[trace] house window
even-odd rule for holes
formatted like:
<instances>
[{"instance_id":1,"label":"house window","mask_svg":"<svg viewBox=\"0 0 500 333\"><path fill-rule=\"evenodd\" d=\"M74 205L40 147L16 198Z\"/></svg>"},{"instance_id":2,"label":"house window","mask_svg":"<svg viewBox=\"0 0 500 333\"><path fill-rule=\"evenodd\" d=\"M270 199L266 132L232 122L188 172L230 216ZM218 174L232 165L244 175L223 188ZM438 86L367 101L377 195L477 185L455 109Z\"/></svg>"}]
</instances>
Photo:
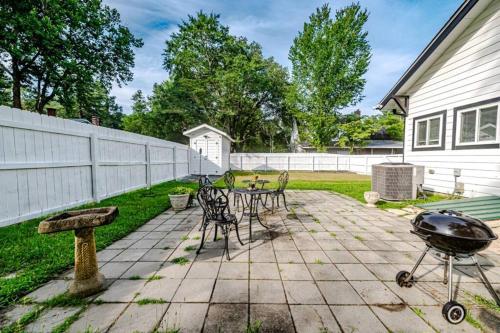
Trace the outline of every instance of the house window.
<instances>
[{"instance_id":1,"label":"house window","mask_svg":"<svg viewBox=\"0 0 500 333\"><path fill-rule=\"evenodd\" d=\"M489 143L493 143L497 142L498 134L499 122L498 105L489 105L481 108L464 110L457 113L457 120L458 124L457 129L457 145L469 145Z\"/></svg>"},{"instance_id":2,"label":"house window","mask_svg":"<svg viewBox=\"0 0 500 333\"><path fill-rule=\"evenodd\" d=\"M443 128L443 119L442 114L438 116L420 119L416 123L416 128L415 147L437 147L441 145L441 140Z\"/></svg>"}]
</instances>

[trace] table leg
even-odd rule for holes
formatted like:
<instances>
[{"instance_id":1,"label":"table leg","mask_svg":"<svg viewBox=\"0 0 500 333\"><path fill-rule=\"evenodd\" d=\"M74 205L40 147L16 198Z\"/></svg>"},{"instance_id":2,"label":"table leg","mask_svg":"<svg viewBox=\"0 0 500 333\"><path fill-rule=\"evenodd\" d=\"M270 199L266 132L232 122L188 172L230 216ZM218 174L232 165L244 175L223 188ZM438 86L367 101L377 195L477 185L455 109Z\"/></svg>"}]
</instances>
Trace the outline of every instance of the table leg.
<instances>
[{"instance_id":1,"label":"table leg","mask_svg":"<svg viewBox=\"0 0 500 333\"><path fill-rule=\"evenodd\" d=\"M253 206L253 195L250 195L250 204L249 209L250 207L249 214L249 241L252 242L252 224Z\"/></svg>"},{"instance_id":2,"label":"table leg","mask_svg":"<svg viewBox=\"0 0 500 333\"><path fill-rule=\"evenodd\" d=\"M261 195L260 193L257 198L255 200L255 214L259 223L264 227L267 229L268 229L268 226L264 225L260 219L260 218L258 214L258 202L262 200Z\"/></svg>"}]
</instances>

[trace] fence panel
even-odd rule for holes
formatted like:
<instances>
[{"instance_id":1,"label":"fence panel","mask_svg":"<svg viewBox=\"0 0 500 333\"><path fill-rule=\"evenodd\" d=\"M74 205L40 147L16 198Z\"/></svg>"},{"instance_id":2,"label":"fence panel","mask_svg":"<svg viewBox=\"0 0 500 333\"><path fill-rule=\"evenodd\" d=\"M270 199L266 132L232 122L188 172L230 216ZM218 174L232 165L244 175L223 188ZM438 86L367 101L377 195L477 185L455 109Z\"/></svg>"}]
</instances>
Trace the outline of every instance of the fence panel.
<instances>
[{"instance_id":1,"label":"fence panel","mask_svg":"<svg viewBox=\"0 0 500 333\"><path fill-rule=\"evenodd\" d=\"M106 198L119 194L188 175L188 162L189 148L185 145L127 132L84 124L78 122L0 106L0 226L8 225L55 211Z\"/></svg>"},{"instance_id":2,"label":"fence panel","mask_svg":"<svg viewBox=\"0 0 500 333\"><path fill-rule=\"evenodd\" d=\"M254 170L262 171L281 170L304 171L349 171L367 175L371 175L371 165L386 162L402 162L402 155L346 155L322 153L234 153L230 155L231 169L236 170Z\"/></svg>"}]
</instances>

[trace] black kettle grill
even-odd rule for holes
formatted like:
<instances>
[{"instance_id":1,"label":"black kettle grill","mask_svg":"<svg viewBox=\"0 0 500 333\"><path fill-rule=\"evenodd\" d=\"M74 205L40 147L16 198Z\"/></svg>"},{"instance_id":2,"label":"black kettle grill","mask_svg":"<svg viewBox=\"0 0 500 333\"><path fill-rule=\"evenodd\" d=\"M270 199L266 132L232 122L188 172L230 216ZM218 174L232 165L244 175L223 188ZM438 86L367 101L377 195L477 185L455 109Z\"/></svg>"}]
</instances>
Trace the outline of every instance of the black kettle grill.
<instances>
[{"instance_id":1,"label":"black kettle grill","mask_svg":"<svg viewBox=\"0 0 500 333\"><path fill-rule=\"evenodd\" d=\"M444 255L445 264L443 284L448 284L448 302L443 306L442 313L449 323L457 324L464 320L466 315L466 311L464 307L453 299L452 281L453 263L453 258L471 258L478 269L485 285L499 307L500 305L500 300L474 256L478 252L487 248L493 240L498 238L486 224L479 220L455 211L447 210L443 210L438 212L423 212L416 216L412 222L413 228L410 232L418 236L425 242L427 246L413 268L411 272L401 271L396 275L396 281L400 287L412 287L415 281L414 276L415 271L431 248Z\"/></svg>"}]
</instances>

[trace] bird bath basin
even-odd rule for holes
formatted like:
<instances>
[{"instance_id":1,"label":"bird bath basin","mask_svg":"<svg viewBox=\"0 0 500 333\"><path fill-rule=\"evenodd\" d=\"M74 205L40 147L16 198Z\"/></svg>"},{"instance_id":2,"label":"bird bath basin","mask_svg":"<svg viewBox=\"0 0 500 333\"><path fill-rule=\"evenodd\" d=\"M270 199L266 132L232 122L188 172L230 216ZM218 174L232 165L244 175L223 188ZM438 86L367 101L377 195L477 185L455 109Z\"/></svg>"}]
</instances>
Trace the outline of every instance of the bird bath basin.
<instances>
[{"instance_id":1,"label":"bird bath basin","mask_svg":"<svg viewBox=\"0 0 500 333\"><path fill-rule=\"evenodd\" d=\"M104 284L104 276L99 272L97 263L94 233L94 228L112 223L118 214L118 207L106 207L104 208L98 208L74 211L65 212L52 217L41 222L38 227L38 232L42 234L73 230L75 233L75 274L73 282L70 286L69 293L85 297L93 294L101 290Z\"/></svg>"}]
</instances>

